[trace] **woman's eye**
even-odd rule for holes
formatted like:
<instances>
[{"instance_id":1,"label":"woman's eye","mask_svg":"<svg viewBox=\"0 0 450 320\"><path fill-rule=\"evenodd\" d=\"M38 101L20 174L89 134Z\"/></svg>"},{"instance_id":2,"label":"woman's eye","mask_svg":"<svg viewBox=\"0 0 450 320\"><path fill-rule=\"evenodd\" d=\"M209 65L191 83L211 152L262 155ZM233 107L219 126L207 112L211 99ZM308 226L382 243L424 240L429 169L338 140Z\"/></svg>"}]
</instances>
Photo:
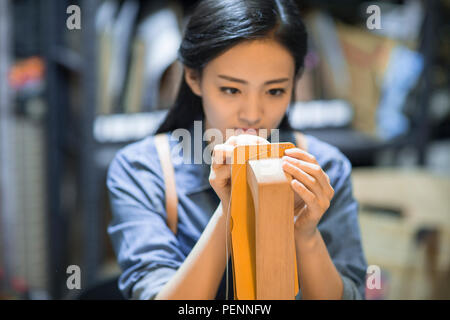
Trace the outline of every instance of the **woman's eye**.
<instances>
[{"instance_id":1,"label":"woman's eye","mask_svg":"<svg viewBox=\"0 0 450 320\"><path fill-rule=\"evenodd\" d=\"M269 90L269 93L274 96L280 96L285 93L285 90L283 89L273 89Z\"/></svg>"},{"instance_id":2,"label":"woman's eye","mask_svg":"<svg viewBox=\"0 0 450 320\"><path fill-rule=\"evenodd\" d=\"M225 93L230 95L234 95L239 92L239 89L234 88L230 87L221 87L220 90ZM275 89L272 89L268 91L270 95L275 96L280 96L284 94L286 90L279 88Z\"/></svg>"},{"instance_id":3,"label":"woman's eye","mask_svg":"<svg viewBox=\"0 0 450 320\"><path fill-rule=\"evenodd\" d=\"M220 90L225 93L228 94L232 94L232 95L236 94L239 90L235 88L227 87L221 87Z\"/></svg>"}]
</instances>

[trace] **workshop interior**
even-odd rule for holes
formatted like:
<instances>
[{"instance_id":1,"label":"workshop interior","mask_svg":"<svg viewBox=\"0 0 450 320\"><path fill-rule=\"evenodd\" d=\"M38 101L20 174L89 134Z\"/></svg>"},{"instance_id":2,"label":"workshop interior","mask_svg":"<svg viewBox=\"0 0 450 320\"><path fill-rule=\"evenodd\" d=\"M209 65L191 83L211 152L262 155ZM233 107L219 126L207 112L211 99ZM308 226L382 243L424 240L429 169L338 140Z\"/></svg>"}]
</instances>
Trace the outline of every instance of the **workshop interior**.
<instances>
[{"instance_id":1,"label":"workshop interior","mask_svg":"<svg viewBox=\"0 0 450 320\"><path fill-rule=\"evenodd\" d=\"M73 299L123 299L116 285L121 272L106 230L111 214L106 185L106 175L109 164L119 149L154 133L176 98L183 67L177 59L177 51L182 38L183 28L196 1L92 0L0 0L0 299L22 300ZM427 299L450 299L450 0L335 1L313 0L296 0L308 31L308 48L303 75L295 87L295 96L288 116L293 128L314 136L338 148L351 161L354 198L359 202L359 221L364 252L369 266L367 276L380 275L379 281L369 281L365 291L367 300ZM74 265L81 273L81 288L68 286Z\"/></svg>"}]
</instances>

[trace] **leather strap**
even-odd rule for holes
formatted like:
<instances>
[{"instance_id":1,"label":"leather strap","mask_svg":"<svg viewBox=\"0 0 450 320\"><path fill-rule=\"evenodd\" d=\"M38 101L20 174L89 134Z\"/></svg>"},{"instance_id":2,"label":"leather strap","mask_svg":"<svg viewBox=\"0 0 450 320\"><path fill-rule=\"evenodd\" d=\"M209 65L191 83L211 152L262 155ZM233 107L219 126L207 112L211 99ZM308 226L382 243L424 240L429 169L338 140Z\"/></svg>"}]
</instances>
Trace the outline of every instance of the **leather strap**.
<instances>
[{"instance_id":1,"label":"leather strap","mask_svg":"<svg viewBox=\"0 0 450 320\"><path fill-rule=\"evenodd\" d=\"M169 227L175 235L177 232L177 224L178 216L177 212L178 200L176 189L174 170L170 156L170 150L168 138L166 133L161 133L154 136L155 144L160 161L163 172L163 175L166 188L165 193L166 197L166 201L167 223ZM295 131L296 146L306 151L308 147L305 136L299 131Z\"/></svg>"},{"instance_id":2,"label":"leather strap","mask_svg":"<svg viewBox=\"0 0 450 320\"><path fill-rule=\"evenodd\" d=\"M178 199L176 191L175 176L172 162L168 137L166 133L161 133L154 136L154 140L157 151L160 161L163 173L164 180L166 189L165 192L166 201L167 223L169 227L175 235L177 232L177 223L178 217L177 213Z\"/></svg>"}]
</instances>

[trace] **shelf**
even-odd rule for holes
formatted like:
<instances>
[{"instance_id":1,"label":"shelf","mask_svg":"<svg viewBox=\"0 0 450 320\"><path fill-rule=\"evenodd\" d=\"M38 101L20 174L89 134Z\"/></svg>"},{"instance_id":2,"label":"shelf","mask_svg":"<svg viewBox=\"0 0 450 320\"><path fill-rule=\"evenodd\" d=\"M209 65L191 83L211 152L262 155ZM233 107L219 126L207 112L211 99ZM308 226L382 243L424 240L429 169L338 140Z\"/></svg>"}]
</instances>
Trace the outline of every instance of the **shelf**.
<instances>
[{"instance_id":1,"label":"shelf","mask_svg":"<svg viewBox=\"0 0 450 320\"><path fill-rule=\"evenodd\" d=\"M82 60L82 56L78 53L72 49L67 48L60 46L53 46L51 50L51 57L53 61L59 65L64 67L69 70L73 72L80 73L82 68L83 61Z\"/></svg>"},{"instance_id":2,"label":"shelf","mask_svg":"<svg viewBox=\"0 0 450 320\"><path fill-rule=\"evenodd\" d=\"M101 115L97 116L94 121L93 132L94 140L99 143L121 143L139 140L155 132L169 110L155 110L155 111L143 113L121 114Z\"/></svg>"}]
</instances>

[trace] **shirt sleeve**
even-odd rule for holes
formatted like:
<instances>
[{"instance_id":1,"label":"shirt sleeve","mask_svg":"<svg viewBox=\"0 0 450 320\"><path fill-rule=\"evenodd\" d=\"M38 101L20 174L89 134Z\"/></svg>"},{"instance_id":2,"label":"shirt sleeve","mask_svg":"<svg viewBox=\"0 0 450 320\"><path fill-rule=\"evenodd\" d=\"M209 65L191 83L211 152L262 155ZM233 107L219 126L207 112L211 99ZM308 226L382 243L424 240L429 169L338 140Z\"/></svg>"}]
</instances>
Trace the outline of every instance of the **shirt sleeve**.
<instances>
[{"instance_id":1,"label":"shirt sleeve","mask_svg":"<svg viewBox=\"0 0 450 320\"><path fill-rule=\"evenodd\" d=\"M322 167L327 173L330 178L330 182L334 189L335 193L329 208L325 213L319 223L318 228L326 245L331 258L341 276L343 283L343 294L342 299L365 299L365 282L367 263L362 249L360 230L358 215L359 206L353 195L351 179L351 171L352 167L350 161L340 152L336 151L337 154L334 160L326 164Z\"/></svg>"},{"instance_id":2,"label":"shirt sleeve","mask_svg":"<svg viewBox=\"0 0 450 320\"><path fill-rule=\"evenodd\" d=\"M112 220L108 226L108 232L120 266L122 270L118 285L124 297L128 299L152 299L173 275L186 257L181 250L178 240L166 223L164 185L159 160L155 155L157 150L146 150L140 153L138 148L128 147L118 153L110 165L107 176L107 185L112 213Z\"/></svg>"}]
</instances>

